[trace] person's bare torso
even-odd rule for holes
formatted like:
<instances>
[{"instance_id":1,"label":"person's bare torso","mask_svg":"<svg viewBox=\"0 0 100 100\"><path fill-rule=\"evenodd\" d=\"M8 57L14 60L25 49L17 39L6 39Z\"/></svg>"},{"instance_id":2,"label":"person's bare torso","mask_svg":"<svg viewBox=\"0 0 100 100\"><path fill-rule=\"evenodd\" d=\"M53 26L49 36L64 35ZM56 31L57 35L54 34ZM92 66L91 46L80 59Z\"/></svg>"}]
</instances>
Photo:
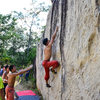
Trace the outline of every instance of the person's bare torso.
<instances>
[{"instance_id":1,"label":"person's bare torso","mask_svg":"<svg viewBox=\"0 0 100 100\"><path fill-rule=\"evenodd\" d=\"M46 46L44 50L44 60L50 60L52 53L52 48L50 46Z\"/></svg>"},{"instance_id":2,"label":"person's bare torso","mask_svg":"<svg viewBox=\"0 0 100 100\"><path fill-rule=\"evenodd\" d=\"M8 77L8 86L10 87L14 87L16 77L15 77L11 74L9 74Z\"/></svg>"}]
</instances>

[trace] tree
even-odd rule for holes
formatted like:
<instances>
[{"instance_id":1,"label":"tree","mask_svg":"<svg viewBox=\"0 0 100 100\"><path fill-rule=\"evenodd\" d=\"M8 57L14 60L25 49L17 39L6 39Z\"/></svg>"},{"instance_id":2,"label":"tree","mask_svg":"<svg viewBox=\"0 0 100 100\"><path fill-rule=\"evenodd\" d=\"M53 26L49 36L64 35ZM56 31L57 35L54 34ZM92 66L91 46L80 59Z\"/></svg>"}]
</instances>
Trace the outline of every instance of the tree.
<instances>
[{"instance_id":1,"label":"tree","mask_svg":"<svg viewBox=\"0 0 100 100\"><path fill-rule=\"evenodd\" d=\"M18 20L22 22L21 26L22 26L26 29L27 41L26 50L27 48L27 58L29 55L29 49L35 46L37 42L38 40L39 42L40 36L39 38L39 33L36 31L38 30L42 27L40 26L39 25L40 18L39 17L41 13L46 12L48 11L49 7L48 6L46 7L44 3L39 3L38 6L36 0L35 0L31 2L33 3L32 4L30 9L24 9L24 13L20 12L14 12L14 16L16 16L16 18L20 19Z\"/></svg>"},{"instance_id":2,"label":"tree","mask_svg":"<svg viewBox=\"0 0 100 100\"><path fill-rule=\"evenodd\" d=\"M47 7L43 4L45 3L36 4L35 0L34 1L33 3L32 1L32 5L30 9L24 9L24 12L18 12L14 11L13 13L6 15L4 15L0 14L0 61L2 64L9 63L14 64L18 66L27 65L32 63L36 56L36 45L37 43L40 39L40 28L42 31L42 27L40 25L40 17L41 13L42 13L47 11L49 7Z\"/></svg>"},{"instance_id":3,"label":"tree","mask_svg":"<svg viewBox=\"0 0 100 100\"><path fill-rule=\"evenodd\" d=\"M4 58L2 57L6 57L6 59L8 59L7 56L7 50L9 47L9 43L10 37L11 39L14 35L14 32L16 23L16 19L13 17L11 17L11 14L7 15L4 15L0 14L0 61L3 62Z\"/></svg>"},{"instance_id":4,"label":"tree","mask_svg":"<svg viewBox=\"0 0 100 100\"><path fill-rule=\"evenodd\" d=\"M1 63L5 64L3 63L14 62L16 59L16 55L19 49L20 50L22 48L24 48L24 44L25 44L24 40L25 40L23 36L23 30L24 30L23 28L19 28L17 25L17 19L10 14L8 15L4 15L0 14L0 27L1 25L0 30L0 59Z\"/></svg>"}]
</instances>

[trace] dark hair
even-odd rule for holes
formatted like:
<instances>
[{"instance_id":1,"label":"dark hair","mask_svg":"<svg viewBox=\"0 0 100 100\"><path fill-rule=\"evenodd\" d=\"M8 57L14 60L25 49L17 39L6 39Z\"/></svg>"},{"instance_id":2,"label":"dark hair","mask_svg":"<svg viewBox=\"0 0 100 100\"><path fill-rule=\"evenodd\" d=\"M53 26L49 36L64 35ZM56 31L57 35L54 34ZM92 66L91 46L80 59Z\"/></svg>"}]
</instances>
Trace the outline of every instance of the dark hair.
<instances>
[{"instance_id":1,"label":"dark hair","mask_svg":"<svg viewBox=\"0 0 100 100\"><path fill-rule=\"evenodd\" d=\"M15 65L10 65L9 70L12 71L12 70L14 66Z\"/></svg>"},{"instance_id":2,"label":"dark hair","mask_svg":"<svg viewBox=\"0 0 100 100\"><path fill-rule=\"evenodd\" d=\"M10 66L6 65L5 68L6 69Z\"/></svg>"},{"instance_id":3,"label":"dark hair","mask_svg":"<svg viewBox=\"0 0 100 100\"><path fill-rule=\"evenodd\" d=\"M43 40L43 44L46 45L48 41L48 38L44 38Z\"/></svg>"}]
</instances>

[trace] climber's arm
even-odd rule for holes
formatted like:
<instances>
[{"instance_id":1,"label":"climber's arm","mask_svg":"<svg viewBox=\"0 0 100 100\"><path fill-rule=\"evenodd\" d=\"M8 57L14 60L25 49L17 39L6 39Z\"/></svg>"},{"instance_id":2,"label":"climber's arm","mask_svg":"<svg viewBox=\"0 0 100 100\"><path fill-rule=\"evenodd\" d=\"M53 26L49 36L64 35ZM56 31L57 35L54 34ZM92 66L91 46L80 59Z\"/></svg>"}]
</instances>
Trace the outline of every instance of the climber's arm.
<instances>
[{"instance_id":1,"label":"climber's arm","mask_svg":"<svg viewBox=\"0 0 100 100\"><path fill-rule=\"evenodd\" d=\"M57 26L54 33L53 34L50 42L49 45L52 45L56 36L56 34L58 30L58 26Z\"/></svg>"}]
</instances>

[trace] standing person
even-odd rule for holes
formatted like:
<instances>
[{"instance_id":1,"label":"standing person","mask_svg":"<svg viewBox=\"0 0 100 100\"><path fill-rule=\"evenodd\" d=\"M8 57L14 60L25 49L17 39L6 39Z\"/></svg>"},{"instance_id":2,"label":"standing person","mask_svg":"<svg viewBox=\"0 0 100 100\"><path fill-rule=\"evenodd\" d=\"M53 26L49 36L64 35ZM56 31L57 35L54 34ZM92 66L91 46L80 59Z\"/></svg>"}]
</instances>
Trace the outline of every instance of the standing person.
<instances>
[{"instance_id":1,"label":"standing person","mask_svg":"<svg viewBox=\"0 0 100 100\"><path fill-rule=\"evenodd\" d=\"M48 40L48 38L43 39L43 44L45 45L44 52L44 62L43 60L42 64L45 70L45 77L46 85L48 88L52 87L48 84L49 76L49 69L52 65L52 67L51 71L54 73L56 73L54 69L58 67L59 65L58 61L55 60L51 61L50 60L52 53L52 45L56 36L57 30L58 32L58 27L56 27L54 34L52 36L51 40Z\"/></svg>"},{"instance_id":2,"label":"standing person","mask_svg":"<svg viewBox=\"0 0 100 100\"><path fill-rule=\"evenodd\" d=\"M19 76L19 80L18 81L22 80L20 81L22 81L23 74L20 74Z\"/></svg>"},{"instance_id":3,"label":"standing person","mask_svg":"<svg viewBox=\"0 0 100 100\"><path fill-rule=\"evenodd\" d=\"M20 74L19 77L18 82L21 81L22 83L23 78L23 74ZM21 68L19 71L22 70Z\"/></svg>"},{"instance_id":4,"label":"standing person","mask_svg":"<svg viewBox=\"0 0 100 100\"><path fill-rule=\"evenodd\" d=\"M1 68L1 65L0 67L0 76L2 76L4 71L5 71L5 67Z\"/></svg>"},{"instance_id":5,"label":"standing person","mask_svg":"<svg viewBox=\"0 0 100 100\"><path fill-rule=\"evenodd\" d=\"M30 70L25 73L25 78L27 82L28 80L29 74Z\"/></svg>"},{"instance_id":6,"label":"standing person","mask_svg":"<svg viewBox=\"0 0 100 100\"><path fill-rule=\"evenodd\" d=\"M7 100L14 100L14 87L16 76L17 76L24 73L29 70L32 69L32 66L29 67L21 70L18 72L16 70L16 66L14 65L10 65L9 70L12 72L8 74L8 84L6 88L6 94Z\"/></svg>"},{"instance_id":7,"label":"standing person","mask_svg":"<svg viewBox=\"0 0 100 100\"><path fill-rule=\"evenodd\" d=\"M5 89L8 83L8 76L7 76L9 72L9 66L7 64L5 67L5 70L2 76L4 87L4 95L5 93Z\"/></svg>"},{"instance_id":8,"label":"standing person","mask_svg":"<svg viewBox=\"0 0 100 100\"><path fill-rule=\"evenodd\" d=\"M4 87L2 77L0 77L0 100L5 100L4 93Z\"/></svg>"},{"instance_id":9,"label":"standing person","mask_svg":"<svg viewBox=\"0 0 100 100\"><path fill-rule=\"evenodd\" d=\"M4 75L3 74L3 69L1 68L1 64L0 67L0 76Z\"/></svg>"}]
</instances>

